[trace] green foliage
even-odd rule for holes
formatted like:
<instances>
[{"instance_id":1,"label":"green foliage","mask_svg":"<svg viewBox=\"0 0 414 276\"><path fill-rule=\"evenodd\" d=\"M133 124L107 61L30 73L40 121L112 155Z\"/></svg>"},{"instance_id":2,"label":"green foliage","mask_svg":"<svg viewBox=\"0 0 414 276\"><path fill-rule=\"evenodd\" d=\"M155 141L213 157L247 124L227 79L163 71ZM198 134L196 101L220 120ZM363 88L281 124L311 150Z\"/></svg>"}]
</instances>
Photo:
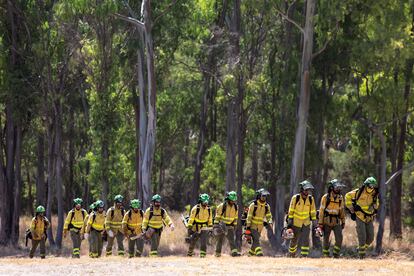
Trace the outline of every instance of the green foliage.
<instances>
[{"instance_id":1,"label":"green foliage","mask_svg":"<svg viewBox=\"0 0 414 276\"><path fill-rule=\"evenodd\" d=\"M220 199L224 196L225 180L225 151L217 144L213 144L207 151L207 153L203 163L204 166L201 172L201 176L204 182L201 185L200 190L210 194L212 198L216 199Z\"/></svg>"}]
</instances>

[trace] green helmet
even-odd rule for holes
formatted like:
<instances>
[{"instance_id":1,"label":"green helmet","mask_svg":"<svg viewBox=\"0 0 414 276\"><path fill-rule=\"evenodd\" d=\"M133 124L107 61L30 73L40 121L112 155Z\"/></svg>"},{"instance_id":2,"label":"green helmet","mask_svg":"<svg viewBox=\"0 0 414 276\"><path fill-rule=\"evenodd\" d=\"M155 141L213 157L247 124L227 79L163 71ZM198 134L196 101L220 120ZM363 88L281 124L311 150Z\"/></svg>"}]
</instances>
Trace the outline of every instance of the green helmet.
<instances>
[{"instance_id":1,"label":"green helmet","mask_svg":"<svg viewBox=\"0 0 414 276\"><path fill-rule=\"evenodd\" d=\"M95 208L104 208L104 202L101 200L97 200L95 203Z\"/></svg>"},{"instance_id":2,"label":"green helmet","mask_svg":"<svg viewBox=\"0 0 414 276\"><path fill-rule=\"evenodd\" d=\"M45 207L44 207L41 205L39 205L36 209L36 213L44 213L45 211Z\"/></svg>"},{"instance_id":3,"label":"green helmet","mask_svg":"<svg viewBox=\"0 0 414 276\"><path fill-rule=\"evenodd\" d=\"M117 203L122 203L123 201L123 196L119 194L114 197L114 201Z\"/></svg>"},{"instance_id":4,"label":"green helmet","mask_svg":"<svg viewBox=\"0 0 414 276\"><path fill-rule=\"evenodd\" d=\"M334 179L328 182L328 188L333 188L331 189L339 188L343 188L344 186L338 179Z\"/></svg>"},{"instance_id":5,"label":"green helmet","mask_svg":"<svg viewBox=\"0 0 414 276\"><path fill-rule=\"evenodd\" d=\"M157 194L155 194L155 196L154 194L151 200L151 201L156 202L161 202L161 196Z\"/></svg>"},{"instance_id":6,"label":"green helmet","mask_svg":"<svg viewBox=\"0 0 414 276\"><path fill-rule=\"evenodd\" d=\"M369 177L364 181L364 185L366 186L377 187L377 182L375 178L373 177Z\"/></svg>"},{"instance_id":7,"label":"green helmet","mask_svg":"<svg viewBox=\"0 0 414 276\"><path fill-rule=\"evenodd\" d=\"M299 183L299 184L301 191L304 190L312 189L313 191L314 187L308 180L306 180Z\"/></svg>"},{"instance_id":8,"label":"green helmet","mask_svg":"<svg viewBox=\"0 0 414 276\"><path fill-rule=\"evenodd\" d=\"M139 209L141 207L141 203L139 199L134 199L130 201L130 207L133 208Z\"/></svg>"},{"instance_id":9,"label":"green helmet","mask_svg":"<svg viewBox=\"0 0 414 276\"><path fill-rule=\"evenodd\" d=\"M200 203L206 203L208 204L210 200L210 198L208 194L204 193L205 194L200 194L198 200Z\"/></svg>"},{"instance_id":10,"label":"green helmet","mask_svg":"<svg viewBox=\"0 0 414 276\"><path fill-rule=\"evenodd\" d=\"M96 203L95 202L91 204L90 203L89 208L90 210L94 210L96 206L95 205Z\"/></svg>"},{"instance_id":11,"label":"green helmet","mask_svg":"<svg viewBox=\"0 0 414 276\"><path fill-rule=\"evenodd\" d=\"M256 192L256 198L259 198L263 196L269 196L270 194L266 189L262 188L260 190L259 188Z\"/></svg>"},{"instance_id":12,"label":"green helmet","mask_svg":"<svg viewBox=\"0 0 414 276\"><path fill-rule=\"evenodd\" d=\"M81 198L77 198L73 200L73 204L76 205L82 205L83 201Z\"/></svg>"},{"instance_id":13,"label":"green helmet","mask_svg":"<svg viewBox=\"0 0 414 276\"><path fill-rule=\"evenodd\" d=\"M226 198L224 199L232 201L237 201L237 193L235 191L231 191L226 193Z\"/></svg>"}]
</instances>

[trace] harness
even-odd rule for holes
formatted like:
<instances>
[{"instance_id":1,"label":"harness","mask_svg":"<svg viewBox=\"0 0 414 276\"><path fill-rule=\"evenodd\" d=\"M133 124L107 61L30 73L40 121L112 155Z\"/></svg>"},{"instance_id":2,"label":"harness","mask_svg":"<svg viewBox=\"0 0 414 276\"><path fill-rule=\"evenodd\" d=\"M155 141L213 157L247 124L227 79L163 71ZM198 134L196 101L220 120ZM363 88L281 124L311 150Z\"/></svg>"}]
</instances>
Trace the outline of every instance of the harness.
<instances>
[{"instance_id":1,"label":"harness","mask_svg":"<svg viewBox=\"0 0 414 276\"><path fill-rule=\"evenodd\" d=\"M253 216L254 217L256 216L256 212L258 207L257 198L255 201L254 199L254 203ZM270 211L269 206L266 202L265 207L265 215Z\"/></svg>"},{"instance_id":2,"label":"harness","mask_svg":"<svg viewBox=\"0 0 414 276\"><path fill-rule=\"evenodd\" d=\"M371 214L365 212L362 208L357 202L362 194L364 187L365 186L363 186L359 188L356 194L356 197L352 199L352 204L355 211L359 211L364 214L364 218L370 217L374 216L377 212L378 211L374 209L374 212ZM378 188L376 188L374 190L373 197L373 201L374 203L377 199L379 192Z\"/></svg>"},{"instance_id":3,"label":"harness","mask_svg":"<svg viewBox=\"0 0 414 276\"><path fill-rule=\"evenodd\" d=\"M94 212L92 216L92 225L95 221L96 217L96 213ZM98 232L100 233L104 230L99 230L95 229L91 224L91 227L93 230Z\"/></svg>"},{"instance_id":4,"label":"harness","mask_svg":"<svg viewBox=\"0 0 414 276\"><path fill-rule=\"evenodd\" d=\"M72 223L72 221L75 215L75 208L73 209L72 210L70 222L68 226L68 230L72 229L73 228L77 230L81 230L81 228L75 227ZM86 214L86 210L82 209L81 214L82 212L82 216L84 222Z\"/></svg>"},{"instance_id":5,"label":"harness","mask_svg":"<svg viewBox=\"0 0 414 276\"><path fill-rule=\"evenodd\" d=\"M207 206L208 214L207 222L205 223L198 222L194 221L194 225L196 226L196 232L198 232L203 226L208 225L208 221L211 215L211 210L210 206ZM196 213L194 218L198 217L200 212L201 207L200 206L198 203L196 210ZM223 208L224 210L224 205Z\"/></svg>"},{"instance_id":6,"label":"harness","mask_svg":"<svg viewBox=\"0 0 414 276\"><path fill-rule=\"evenodd\" d=\"M131 220L132 216L132 210L129 210L128 212L128 216L129 220L127 221ZM130 228L127 223L127 229L132 232L136 231L135 230L134 228ZM140 209L139 212L141 216L142 219L144 215L144 214L143 210Z\"/></svg>"},{"instance_id":7,"label":"harness","mask_svg":"<svg viewBox=\"0 0 414 276\"><path fill-rule=\"evenodd\" d=\"M331 201L330 193L327 193L326 205L325 206L324 212L324 216L330 217L329 218L330 223L332 223L332 218L335 218L337 223L339 223L339 213L337 214L331 214L328 212L326 210ZM342 197L340 194L339 196L339 206L341 206L342 201Z\"/></svg>"},{"instance_id":8,"label":"harness","mask_svg":"<svg viewBox=\"0 0 414 276\"><path fill-rule=\"evenodd\" d=\"M222 218L224 214L225 215L227 207L227 202L224 202L221 214L221 216ZM234 204L235 209L236 213L238 212L238 208L237 204ZM234 225L234 219L233 222L230 224L228 225Z\"/></svg>"},{"instance_id":9,"label":"harness","mask_svg":"<svg viewBox=\"0 0 414 276\"><path fill-rule=\"evenodd\" d=\"M111 221L113 219L115 210L114 207L111 207ZM123 218L125 212L124 208L121 208L121 213Z\"/></svg>"},{"instance_id":10,"label":"harness","mask_svg":"<svg viewBox=\"0 0 414 276\"><path fill-rule=\"evenodd\" d=\"M150 222L153 216L154 216L154 209L152 205L150 208L150 212L148 220L148 222ZM161 208L161 214L162 220L165 216L165 214L166 212L164 208ZM154 229L157 233L161 234L162 228L162 227L159 229L151 228ZM148 230L149 226L147 226L146 230ZM156 216L161 216L159 215L155 215ZM163 223L164 225L164 222Z\"/></svg>"}]
</instances>

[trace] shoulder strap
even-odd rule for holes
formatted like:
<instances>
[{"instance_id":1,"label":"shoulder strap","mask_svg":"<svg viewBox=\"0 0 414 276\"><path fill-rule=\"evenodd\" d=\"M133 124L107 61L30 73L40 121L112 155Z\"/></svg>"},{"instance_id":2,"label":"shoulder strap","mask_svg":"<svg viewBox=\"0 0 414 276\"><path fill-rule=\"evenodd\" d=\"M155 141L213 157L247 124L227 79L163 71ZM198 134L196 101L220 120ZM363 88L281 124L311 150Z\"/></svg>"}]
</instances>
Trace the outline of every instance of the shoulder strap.
<instances>
[{"instance_id":1,"label":"shoulder strap","mask_svg":"<svg viewBox=\"0 0 414 276\"><path fill-rule=\"evenodd\" d=\"M310 195L308 196L310 201L310 205L312 205L313 199L314 198Z\"/></svg>"},{"instance_id":2,"label":"shoulder strap","mask_svg":"<svg viewBox=\"0 0 414 276\"><path fill-rule=\"evenodd\" d=\"M223 205L221 215L222 216L226 213L227 203L228 202L224 202Z\"/></svg>"},{"instance_id":3,"label":"shoulder strap","mask_svg":"<svg viewBox=\"0 0 414 276\"><path fill-rule=\"evenodd\" d=\"M257 202L257 200L254 200L254 204L253 215L254 218L256 216L256 212L258 207Z\"/></svg>"},{"instance_id":4,"label":"shoulder strap","mask_svg":"<svg viewBox=\"0 0 414 276\"><path fill-rule=\"evenodd\" d=\"M141 217L145 216L144 215L144 212L141 208L139 211L140 211Z\"/></svg>"},{"instance_id":5,"label":"shoulder strap","mask_svg":"<svg viewBox=\"0 0 414 276\"><path fill-rule=\"evenodd\" d=\"M329 191L326 195L326 200L325 204L324 213L325 213L327 208L330 203L330 194Z\"/></svg>"},{"instance_id":6,"label":"shoulder strap","mask_svg":"<svg viewBox=\"0 0 414 276\"><path fill-rule=\"evenodd\" d=\"M93 214L92 225L95 221L96 217L96 213L94 211Z\"/></svg>"},{"instance_id":7,"label":"shoulder strap","mask_svg":"<svg viewBox=\"0 0 414 276\"><path fill-rule=\"evenodd\" d=\"M362 194L364 187L365 186L363 186L359 188L356 194L355 201L357 202Z\"/></svg>"},{"instance_id":8,"label":"shoulder strap","mask_svg":"<svg viewBox=\"0 0 414 276\"><path fill-rule=\"evenodd\" d=\"M132 215L132 210L130 210L126 213L128 213L129 221L131 219Z\"/></svg>"},{"instance_id":9,"label":"shoulder strap","mask_svg":"<svg viewBox=\"0 0 414 276\"><path fill-rule=\"evenodd\" d=\"M266 214L270 211L270 207L268 203L266 203L265 208L265 214Z\"/></svg>"},{"instance_id":10,"label":"shoulder strap","mask_svg":"<svg viewBox=\"0 0 414 276\"><path fill-rule=\"evenodd\" d=\"M197 217L198 216L200 211L200 207L199 204L197 204L195 217Z\"/></svg>"},{"instance_id":11,"label":"shoulder strap","mask_svg":"<svg viewBox=\"0 0 414 276\"><path fill-rule=\"evenodd\" d=\"M111 221L113 219L114 215L114 208L111 207Z\"/></svg>"},{"instance_id":12,"label":"shoulder strap","mask_svg":"<svg viewBox=\"0 0 414 276\"><path fill-rule=\"evenodd\" d=\"M164 218L166 212L164 208L161 208L161 217Z\"/></svg>"},{"instance_id":13,"label":"shoulder strap","mask_svg":"<svg viewBox=\"0 0 414 276\"><path fill-rule=\"evenodd\" d=\"M296 207L296 206L299 202L300 198L300 194L297 194L295 200L295 209Z\"/></svg>"},{"instance_id":14,"label":"shoulder strap","mask_svg":"<svg viewBox=\"0 0 414 276\"><path fill-rule=\"evenodd\" d=\"M69 223L70 225L73 219L75 214L75 210L73 208L71 211L71 218Z\"/></svg>"},{"instance_id":15,"label":"shoulder strap","mask_svg":"<svg viewBox=\"0 0 414 276\"><path fill-rule=\"evenodd\" d=\"M125 209L123 208L121 208L121 210L122 218L125 214Z\"/></svg>"},{"instance_id":16,"label":"shoulder strap","mask_svg":"<svg viewBox=\"0 0 414 276\"><path fill-rule=\"evenodd\" d=\"M153 216L153 206L150 207L150 212L148 221L150 221Z\"/></svg>"}]
</instances>

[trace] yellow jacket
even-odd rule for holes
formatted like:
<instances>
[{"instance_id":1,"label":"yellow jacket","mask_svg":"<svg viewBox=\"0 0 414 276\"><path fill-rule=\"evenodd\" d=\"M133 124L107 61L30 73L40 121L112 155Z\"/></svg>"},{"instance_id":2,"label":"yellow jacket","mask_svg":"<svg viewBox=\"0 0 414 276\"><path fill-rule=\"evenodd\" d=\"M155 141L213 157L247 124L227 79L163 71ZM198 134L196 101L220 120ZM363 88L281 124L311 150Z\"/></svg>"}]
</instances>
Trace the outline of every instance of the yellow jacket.
<instances>
[{"instance_id":1,"label":"yellow jacket","mask_svg":"<svg viewBox=\"0 0 414 276\"><path fill-rule=\"evenodd\" d=\"M204 207L200 204L197 204L192 208L187 226L188 228L192 228L193 231L197 231L198 232L203 227L211 227L213 223L212 222L212 212L210 206Z\"/></svg>"},{"instance_id":2,"label":"yellow jacket","mask_svg":"<svg viewBox=\"0 0 414 276\"><path fill-rule=\"evenodd\" d=\"M86 229L86 233L90 233L91 229L93 229L97 231L103 231L105 228L105 212L100 213L98 212L92 212L89 216L88 223Z\"/></svg>"},{"instance_id":3,"label":"yellow jacket","mask_svg":"<svg viewBox=\"0 0 414 276\"><path fill-rule=\"evenodd\" d=\"M288 216L289 219L293 219L293 225L296 227L309 226L312 220L316 220L316 212L315 201L313 197L309 194L304 200L301 194L297 194L292 197L290 204Z\"/></svg>"},{"instance_id":4,"label":"yellow jacket","mask_svg":"<svg viewBox=\"0 0 414 276\"><path fill-rule=\"evenodd\" d=\"M161 207L157 209L151 206L145 211L142 227L145 231L148 227L156 229L161 229L163 228L163 224L170 226L172 223L170 218L165 210L166 209L161 208Z\"/></svg>"},{"instance_id":5,"label":"yellow jacket","mask_svg":"<svg viewBox=\"0 0 414 276\"><path fill-rule=\"evenodd\" d=\"M216 214L215 218L214 223L218 223L222 221L227 225L232 225L236 226L237 224L238 216L237 207L236 203L231 206L227 203L221 203L217 208L216 210ZM223 210L224 204L226 204L225 212L223 214Z\"/></svg>"},{"instance_id":6,"label":"yellow jacket","mask_svg":"<svg viewBox=\"0 0 414 276\"><path fill-rule=\"evenodd\" d=\"M271 213L269 204L266 202L261 202L260 200L256 200L250 204L248 211L246 222L246 226L249 227L254 230L259 230L257 231L261 232L265 219L267 223L272 223L272 215Z\"/></svg>"},{"instance_id":7,"label":"yellow jacket","mask_svg":"<svg viewBox=\"0 0 414 276\"><path fill-rule=\"evenodd\" d=\"M379 198L375 195L375 191L368 193L365 187L364 187L357 201L358 194L361 188L356 189L349 192L345 195L345 203L347 208L353 207L353 201L362 208L361 209L367 214L360 211L355 211L357 217L361 220L365 222L369 222L373 220L375 214L379 207Z\"/></svg>"},{"instance_id":8,"label":"yellow jacket","mask_svg":"<svg viewBox=\"0 0 414 276\"><path fill-rule=\"evenodd\" d=\"M64 231L73 230L71 229L78 231L82 229L84 223L84 219L87 215L87 214L86 210L82 209L78 210L74 208L75 209L70 210L68 214L67 215L64 226Z\"/></svg>"},{"instance_id":9,"label":"yellow jacket","mask_svg":"<svg viewBox=\"0 0 414 276\"><path fill-rule=\"evenodd\" d=\"M118 208L115 207L117 206L112 206L114 207L109 208L106 214L105 227L107 231L111 230L116 234L118 230L120 230L122 225L122 221L124 216L124 209Z\"/></svg>"},{"instance_id":10,"label":"yellow jacket","mask_svg":"<svg viewBox=\"0 0 414 276\"><path fill-rule=\"evenodd\" d=\"M32 220L31 222L30 229L32 235L32 239L35 240L41 240L45 237L44 235L46 231L50 224L47 218L43 216L35 216Z\"/></svg>"},{"instance_id":11,"label":"yellow jacket","mask_svg":"<svg viewBox=\"0 0 414 276\"><path fill-rule=\"evenodd\" d=\"M84 221L81 231L81 234L84 234L86 230L86 226L87 227L90 214L94 213L93 212L93 210L91 213L86 215Z\"/></svg>"},{"instance_id":12,"label":"yellow jacket","mask_svg":"<svg viewBox=\"0 0 414 276\"><path fill-rule=\"evenodd\" d=\"M329 203L327 206L328 193L322 197L319 212L319 219L318 223L323 225L332 226L345 223L345 214L344 210L345 202L342 195L331 192L329 195Z\"/></svg>"},{"instance_id":13,"label":"yellow jacket","mask_svg":"<svg viewBox=\"0 0 414 276\"><path fill-rule=\"evenodd\" d=\"M138 212L132 211L134 210L130 210L125 213L122 223L122 228L125 235L138 234L142 233L142 228L143 214L142 210L138 210Z\"/></svg>"}]
</instances>

